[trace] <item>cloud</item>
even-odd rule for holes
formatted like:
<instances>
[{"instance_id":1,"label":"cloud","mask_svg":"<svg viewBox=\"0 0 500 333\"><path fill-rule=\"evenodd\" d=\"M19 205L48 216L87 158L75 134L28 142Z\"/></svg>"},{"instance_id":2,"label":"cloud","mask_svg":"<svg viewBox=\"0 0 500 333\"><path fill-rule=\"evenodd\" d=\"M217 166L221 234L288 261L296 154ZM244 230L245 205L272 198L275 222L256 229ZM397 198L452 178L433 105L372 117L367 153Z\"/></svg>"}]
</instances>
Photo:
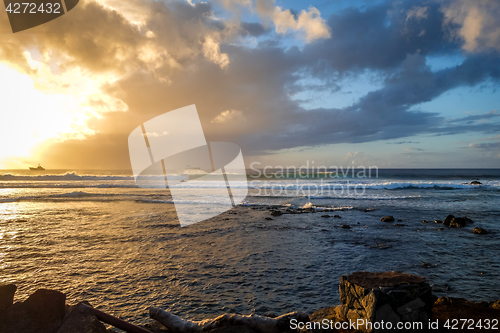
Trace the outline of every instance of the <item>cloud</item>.
<instances>
[{"instance_id":1,"label":"cloud","mask_svg":"<svg viewBox=\"0 0 500 333\"><path fill-rule=\"evenodd\" d=\"M406 20L408 20L414 18L418 20L427 18L428 14L427 12L428 8L426 7L414 6L416 7L413 7L409 10L407 12L407 16Z\"/></svg>"},{"instance_id":2,"label":"cloud","mask_svg":"<svg viewBox=\"0 0 500 333\"><path fill-rule=\"evenodd\" d=\"M255 4L250 0L219 0L225 8L237 13L238 17L242 8L247 8L257 13L262 21L267 24L272 23L275 27L275 31L280 34L285 34L291 31L301 33L304 40L307 44L319 39L331 38L330 29L326 21L322 18L319 10L312 6L307 10L302 10L297 16L289 9L285 9L275 4L276 0L256 0Z\"/></svg>"},{"instance_id":3,"label":"cloud","mask_svg":"<svg viewBox=\"0 0 500 333\"><path fill-rule=\"evenodd\" d=\"M463 49L470 52L482 51L486 49L495 49L500 52L500 22L498 18L500 14L500 3L496 0L479 0L473 1L463 0L451 1L443 10L445 14L447 22L456 25L458 28L451 27L453 33L463 40Z\"/></svg>"},{"instance_id":4,"label":"cloud","mask_svg":"<svg viewBox=\"0 0 500 333\"><path fill-rule=\"evenodd\" d=\"M246 121L246 120L242 111L240 110L227 110L222 112L211 121L213 123L224 123L237 122Z\"/></svg>"},{"instance_id":5,"label":"cloud","mask_svg":"<svg viewBox=\"0 0 500 333\"><path fill-rule=\"evenodd\" d=\"M411 148L405 148L406 151L417 151L421 152L426 150L419 148L415 148L409 147Z\"/></svg>"},{"instance_id":6,"label":"cloud","mask_svg":"<svg viewBox=\"0 0 500 333\"><path fill-rule=\"evenodd\" d=\"M218 65L222 68L226 68L230 63L228 55L224 53L221 53L220 48L220 44L210 37L206 37L205 41L203 45L203 53L206 58L211 61Z\"/></svg>"},{"instance_id":7,"label":"cloud","mask_svg":"<svg viewBox=\"0 0 500 333\"><path fill-rule=\"evenodd\" d=\"M309 8L309 11L302 10L297 19L289 9L284 11L281 7L277 6L272 15L272 19L275 25L277 32L283 34L290 30L293 31L303 31L305 34L305 42L312 42L318 39L330 38L331 34L328 26L325 21L321 18L321 14L317 8L313 7Z\"/></svg>"},{"instance_id":8,"label":"cloud","mask_svg":"<svg viewBox=\"0 0 500 333\"><path fill-rule=\"evenodd\" d=\"M450 119L421 106L455 88L500 81L500 60L498 54L479 50L465 55L465 60L458 66L433 71L428 65L428 58L461 51L462 42L450 40L442 27L446 20L445 13L438 3L432 2L423 7L418 1L377 3L361 9L351 8L336 12L324 21L314 7L297 14L279 7L280 18L275 23L276 2L267 0L232 2L240 10L256 11L262 22L246 22L216 18L211 2L191 4L173 1L168 4L154 1L141 2L144 7L137 18L128 12L138 3L130 1L98 3L88 0L74 12L46 25L52 33L0 34L0 60L38 80L40 87L68 92L68 86L84 91L77 99L94 115L86 119L86 128L90 131L85 140L70 140L55 142L42 153L62 167L69 164L90 168L108 167L119 168L128 165L127 136L138 125L158 115L187 105L196 104L208 141L227 141L240 144L245 155L271 154L284 149L321 146L330 144L371 142L381 140L398 140L392 144L416 144L402 139L417 135L445 135L477 132L495 136L500 130L495 112ZM334 94L344 78L361 78L368 73L382 83L345 107L329 106L305 110L299 101L292 98L298 91L313 94L329 86ZM302 48L282 46L285 33L300 34L310 42ZM242 37L261 37L252 49L237 42ZM274 27L277 33L265 25L265 16ZM24 54L28 49L34 51L31 59ZM0 29L6 24L0 20Z\"/></svg>"},{"instance_id":9,"label":"cloud","mask_svg":"<svg viewBox=\"0 0 500 333\"><path fill-rule=\"evenodd\" d=\"M500 142L496 142L492 143L482 143L474 144L472 143L467 147L471 148L478 149L485 149L500 148Z\"/></svg>"},{"instance_id":10,"label":"cloud","mask_svg":"<svg viewBox=\"0 0 500 333\"><path fill-rule=\"evenodd\" d=\"M421 142L407 141L400 141L398 142L387 142L387 144L399 144L397 145L404 144L418 144Z\"/></svg>"}]
</instances>

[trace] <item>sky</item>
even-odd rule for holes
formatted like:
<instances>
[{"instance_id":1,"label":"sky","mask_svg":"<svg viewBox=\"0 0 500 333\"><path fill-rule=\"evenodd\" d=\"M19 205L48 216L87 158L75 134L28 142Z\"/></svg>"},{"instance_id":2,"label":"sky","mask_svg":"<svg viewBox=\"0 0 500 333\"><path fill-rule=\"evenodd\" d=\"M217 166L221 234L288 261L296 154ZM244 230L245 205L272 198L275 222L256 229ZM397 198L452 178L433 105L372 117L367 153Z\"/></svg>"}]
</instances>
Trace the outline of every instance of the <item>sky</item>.
<instances>
[{"instance_id":1,"label":"sky","mask_svg":"<svg viewBox=\"0 0 500 333\"><path fill-rule=\"evenodd\" d=\"M26 168L39 163L50 169L129 169L128 136L137 126L158 115L192 104L196 105L207 141L233 142L240 146L247 166L299 166L311 163L327 166L377 166L381 168L499 168L500 162L500 2L496 0L375 1L371 0L294 1L274 0L153 1L149 0L81 0L76 8L55 20L22 32L12 33L6 12L0 11L0 168Z\"/></svg>"}]
</instances>

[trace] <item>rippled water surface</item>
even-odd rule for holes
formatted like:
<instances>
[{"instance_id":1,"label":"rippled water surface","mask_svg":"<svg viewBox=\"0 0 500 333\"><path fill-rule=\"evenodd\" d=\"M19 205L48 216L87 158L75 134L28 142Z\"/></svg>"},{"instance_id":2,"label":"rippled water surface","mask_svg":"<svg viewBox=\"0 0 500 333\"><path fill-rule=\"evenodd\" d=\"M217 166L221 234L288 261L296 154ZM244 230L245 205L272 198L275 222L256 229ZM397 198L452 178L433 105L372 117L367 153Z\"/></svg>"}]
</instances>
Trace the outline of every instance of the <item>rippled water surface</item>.
<instances>
[{"instance_id":1,"label":"rippled water surface","mask_svg":"<svg viewBox=\"0 0 500 333\"><path fill-rule=\"evenodd\" d=\"M84 299L103 310L138 323L147 322L147 307L158 306L185 317L198 319L210 317L225 312L277 314L298 310L309 311L338 304L338 280L341 275L361 270L377 271L396 270L422 275L429 280L437 294L489 301L500 299L500 289L497 284L500 273L500 248L498 240L499 194L495 186L496 178L489 179L490 188L425 189L421 188L368 188L364 197L302 197L264 196L254 187L245 204L211 220L182 228L177 224L174 206L160 193L128 187L100 187L99 179L85 180L84 185L94 182L94 187L77 189L74 183L54 184L54 179L41 186L18 186L32 179L4 181L0 177L0 282L12 282L18 285L17 299L23 299L40 287L64 291L68 296L68 304ZM325 212L302 214L286 214L266 221L270 211L260 204L282 204L288 207L301 207L310 203L319 209L336 209L325 213L330 215L339 214L341 218L321 217ZM476 221L474 225L459 229L436 230L434 219L443 219L450 213L460 216L466 215ZM480 226L492 232L488 235L471 234L472 226ZM379 218L390 214L401 221L382 223ZM344 224L350 225L352 229L341 229ZM118 179L121 185L129 180ZM430 268L422 267L424 261Z\"/></svg>"}]
</instances>

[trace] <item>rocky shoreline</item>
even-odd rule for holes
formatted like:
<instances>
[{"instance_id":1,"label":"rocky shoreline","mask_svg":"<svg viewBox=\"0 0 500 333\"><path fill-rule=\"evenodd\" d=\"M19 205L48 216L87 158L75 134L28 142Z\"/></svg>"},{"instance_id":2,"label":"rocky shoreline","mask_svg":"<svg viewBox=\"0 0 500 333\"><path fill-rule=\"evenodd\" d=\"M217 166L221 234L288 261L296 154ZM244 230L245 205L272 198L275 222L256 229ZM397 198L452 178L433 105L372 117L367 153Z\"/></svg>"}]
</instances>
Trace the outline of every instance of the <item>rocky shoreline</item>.
<instances>
[{"instance_id":1,"label":"rocky shoreline","mask_svg":"<svg viewBox=\"0 0 500 333\"><path fill-rule=\"evenodd\" d=\"M275 318L271 318L254 315L246 316L228 314L200 322L184 320L157 308L150 308L151 317L160 320L162 324L154 321L141 327L128 323L127 332L178 333L190 332L237 333L304 332L314 333L327 332L376 332L380 331L433 332L447 331L446 325L458 321L466 319L475 324L483 322L482 328L475 327L473 332L492 332L484 327L484 323L500 319L500 301L490 302L474 302L459 298L437 297L433 295L431 287L424 277L397 272L356 272L349 275L340 277L340 305L321 309L311 314L291 313ZM4 333L103 333L120 332L113 328L107 328L100 320L108 321L113 317L92 308L89 303L83 301L74 305L66 305L66 296L59 291L43 289L39 289L23 302L13 302L17 286L10 284L0 286L0 332ZM399 324L422 323L422 329L394 329L387 330L388 323L395 327ZM374 327L377 323L385 323L385 330ZM459 328L450 330L454 332L464 332L468 330ZM348 323L362 323L354 328ZM163 316L157 313L162 312Z\"/></svg>"}]
</instances>

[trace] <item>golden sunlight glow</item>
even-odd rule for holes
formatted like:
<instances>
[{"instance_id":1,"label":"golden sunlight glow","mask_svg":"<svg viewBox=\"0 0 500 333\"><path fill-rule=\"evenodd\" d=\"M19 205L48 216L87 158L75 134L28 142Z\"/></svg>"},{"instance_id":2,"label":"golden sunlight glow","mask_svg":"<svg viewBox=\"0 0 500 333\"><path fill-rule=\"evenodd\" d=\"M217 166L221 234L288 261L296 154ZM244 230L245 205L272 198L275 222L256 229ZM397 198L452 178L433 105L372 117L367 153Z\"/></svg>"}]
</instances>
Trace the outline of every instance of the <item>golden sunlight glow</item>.
<instances>
[{"instance_id":1,"label":"golden sunlight glow","mask_svg":"<svg viewBox=\"0 0 500 333\"><path fill-rule=\"evenodd\" d=\"M30 156L32 148L44 141L51 138L56 138L60 133L71 132L73 120L71 115L64 111L72 102L63 95L47 95L35 89L33 80L26 75L21 74L4 65L0 65L0 76L5 84L2 88L2 120L0 124L0 142L2 142L0 150L1 167L11 167L5 160L9 157L26 157Z\"/></svg>"},{"instance_id":2,"label":"golden sunlight glow","mask_svg":"<svg viewBox=\"0 0 500 333\"><path fill-rule=\"evenodd\" d=\"M106 94L102 92L101 87L118 79L115 75L97 76L83 71L78 67L72 67L63 71L59 70L57 62L52 59L49 54L40 55L33 51L23 53L34 74L30 76L20 73L4 64L0 64L0 77L3 83L0 89L2 96L0 131L0 168L25 168L30 165L43 162L37 154L36 149L56 141L62 141L70 139L83 139L88 136L96 133L87 126L87 121L92 118L99 118L104 113L112 111L127 111L128 106L120 100Z\"/></svg>"}]
</instances>

